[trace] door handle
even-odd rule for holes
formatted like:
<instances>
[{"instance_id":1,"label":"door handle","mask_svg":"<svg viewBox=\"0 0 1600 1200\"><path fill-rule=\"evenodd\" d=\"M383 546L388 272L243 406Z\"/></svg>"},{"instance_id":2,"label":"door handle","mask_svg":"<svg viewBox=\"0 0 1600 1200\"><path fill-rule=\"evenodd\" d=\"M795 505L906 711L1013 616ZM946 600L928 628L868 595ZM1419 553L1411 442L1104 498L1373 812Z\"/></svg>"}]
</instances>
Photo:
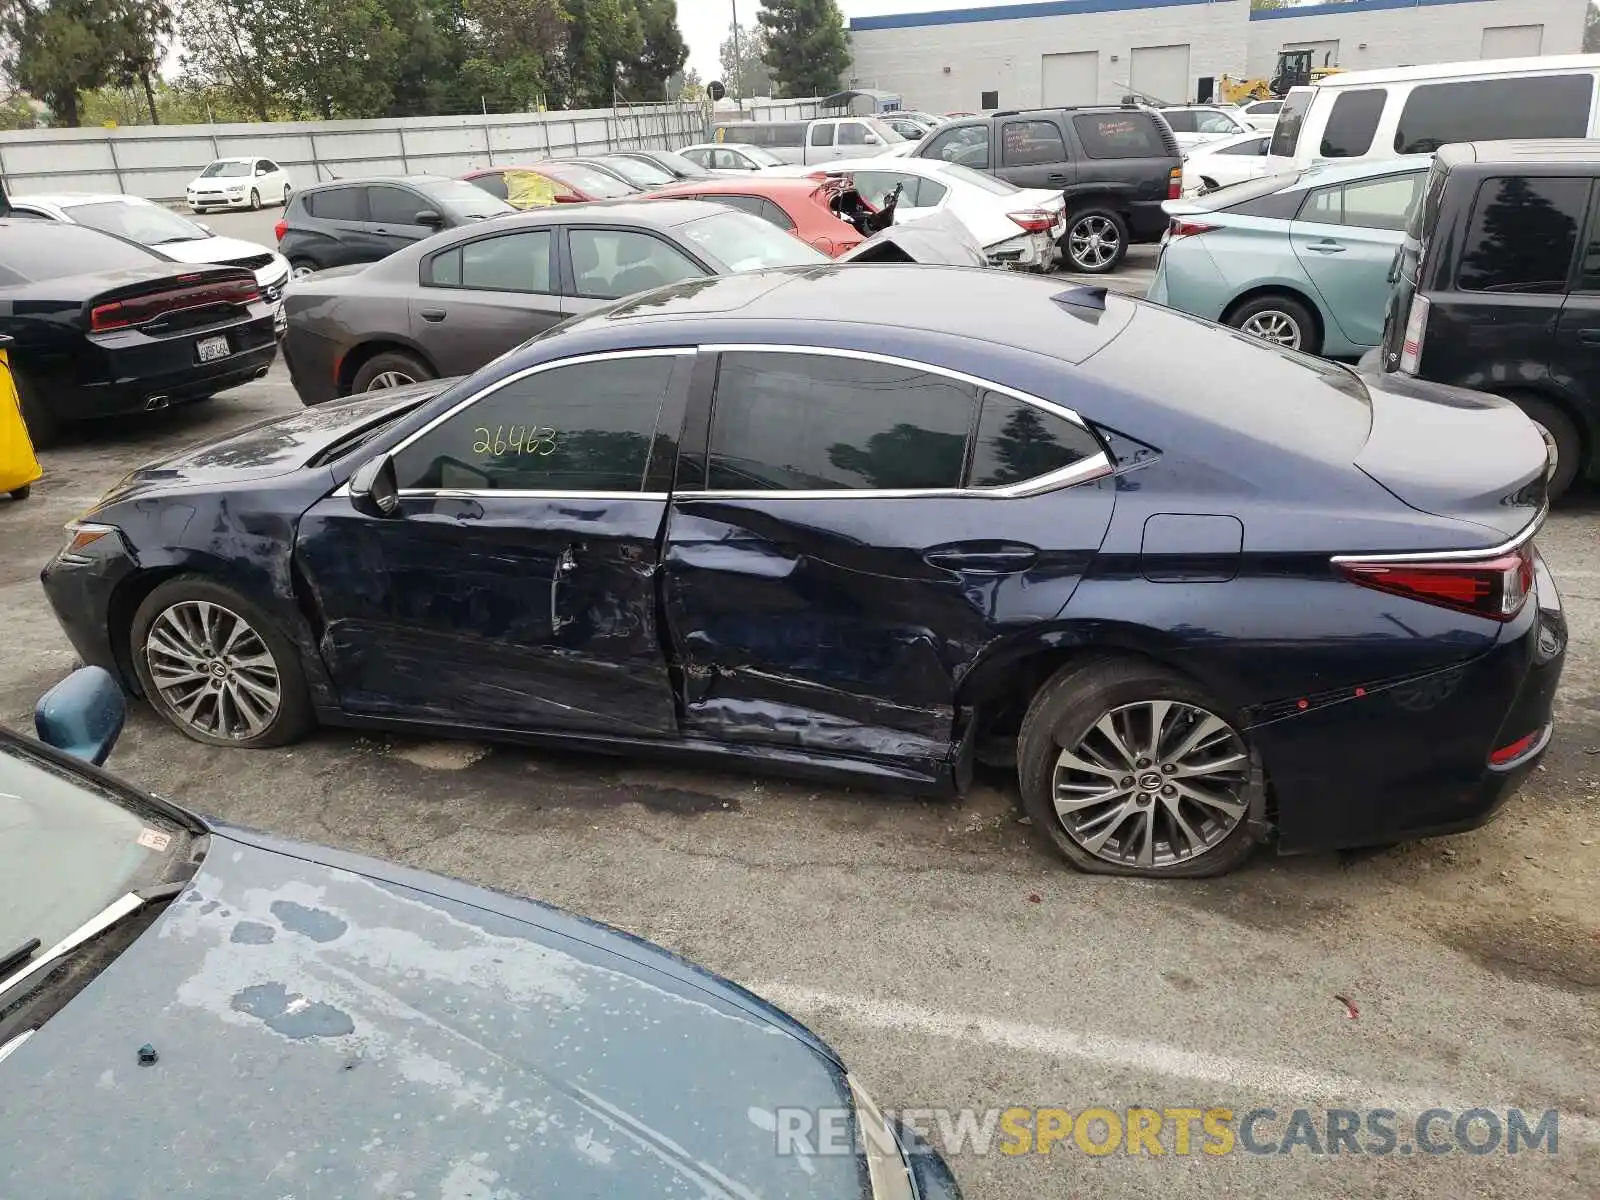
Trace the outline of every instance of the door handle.
<instances>
[{"instance_id":1,"label":"door handle","mask_svg":"<svg viewBox=\"0 0 1600 1200\"><path fill-rule=\"evenodd\" d=\"M949 545L931 549L924 554L924 561L935 567L956 572L986 574L1004 574L1025 571L1036 563L1040 553L1038 548L1028 545L992 542Z\"/></svg>"},{"instance_id":2,"label":"door handle","mask_svg":"<svg viewBox=\"0 0 1600 1200\"><path fill-rule=\"evenodd\" d=\"M561 551L555 563L550 586L550 624L552 632L558 632L573 622L574 618L562 616L559 599L560 584L578 568L573 546L568 546Z\"/></svg>"},{"instance_id":3,"label":"door handle","mask_svg":"<svg viewBox=\"0 0 1600 1200\"><path fill-rule=\"evenodd\" d=\"M1346 247L1336 242L1326 239L1320 242L1309 244L1307 248L1312 251L1319 253L1328 254L1342 253L1346 251Z\"/></svg>"},{"instance_id":4,"label":"door handle","mask_svg":"<svg viewBox=\"0 0 1600 1200\"><path fill-rule=\"evenodd\" d=\"M1600 345L1600 328L1587 328L1579 330L1578 335L1578 339L1582 344L1589 345Z\"/></svg>"},{"instance_id":5,"label":"door handle","mask_svg":"<svg viewBox=\"0 0 1600 1200\"><path fill-rule=\"evenodd\" d=\"M577 569L577 561L572 548L568 547L562 551L557 560L556 567L557 574L561 576L569 575Z\"/></svg>"},{"instance_id":6,"label":"door handle","mask_svg":"<svg viewBox=\"0 0 1600 1200\"><path fill-rule=\"evenodd\" d=\"M1047 182L1060 183L1067 181L1067 177L1065 173L1052 172L1047 175Z\"/></svg>"},{"instance_id":7,"label":"door handle","mask_svg":"<svg viewBox=\"0 0 1600 1200\"><path fill-rule=\"evenodd\" d=\"M424 320L437 323L443 321L447 316L446 310L439 308L427 308L419 310L419 314Z\"/></svg>"}]
</instances>

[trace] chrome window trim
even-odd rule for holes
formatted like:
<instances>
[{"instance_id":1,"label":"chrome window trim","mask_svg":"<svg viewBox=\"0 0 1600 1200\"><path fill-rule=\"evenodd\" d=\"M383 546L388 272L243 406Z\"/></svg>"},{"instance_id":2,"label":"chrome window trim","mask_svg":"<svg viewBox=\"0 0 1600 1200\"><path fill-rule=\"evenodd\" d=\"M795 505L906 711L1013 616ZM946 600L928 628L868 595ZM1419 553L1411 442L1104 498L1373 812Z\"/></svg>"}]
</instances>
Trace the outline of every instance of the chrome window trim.
<instances>
[{"instance_id":1,"label":"chrome window trim","mask_svg":"<svg viewBox=\"0 0 1600 1200\"><path fill-rule=\"evenodd\" d=\"M1115 467L1105 450L1055 471L1013 484L984 488L766 490L762 489L713 489L674 492L674 498L798 500L868 498L891 499L937 498L1008 499L1039 495L1110 475ZM717 354L739 352L815 355L874 362L925 372L1005 395L1078 427L1099 442L1086 423L1074 410L1011 387L941 366L882 353L841 348L765 343L716 343L699 346L701 351Z\"/></svg>"},{"instance_id":2,"label":"chrome window trim","mask_svg":"<svg viewBox=\"0 0 1600 1200\"><path fill-rule=\"evenodd\" d=\"M396 489L400 497L430 497L438 500L494 498L609 501L628 500L663 502L671 498L668 493L649 492L576 491L510 489Z\"/></svg>"},{"instance_id":3,"label":"chrome window trim","mask_svg":"<svg viewBox=\"0 0 1600 1200\"><path fill-rule=\"evenodd\" d=\"M1336 564L1345 564L1410 562L1419 563L1446 561L1451 562L1490 560L1504 556L1518 549L1534 537L1545 522L1549 509L1547 500L1529 524L1511 538L1495 546L1471 550L1419 552L1344 554L1332 556L1331 561Z\"/></svg>"}]
</instances>

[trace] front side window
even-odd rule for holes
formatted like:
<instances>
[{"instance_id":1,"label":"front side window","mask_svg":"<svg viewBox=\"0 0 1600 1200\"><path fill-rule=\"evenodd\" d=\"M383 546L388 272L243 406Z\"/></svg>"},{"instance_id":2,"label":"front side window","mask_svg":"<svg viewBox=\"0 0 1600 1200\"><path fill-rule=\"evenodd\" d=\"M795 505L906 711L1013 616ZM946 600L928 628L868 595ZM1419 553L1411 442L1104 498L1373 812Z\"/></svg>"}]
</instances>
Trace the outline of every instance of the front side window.
<instances>
[{"instance_id":1,"label":"front side window","mask_svg":"<svg viewBox=\"0 0 1600 1200\"><path fill-rule=\"evenodd\" d=\"M818 147L833 146L835 137L834 127L831 123L819 122L812 127L811 131L810 144Z\"/></svg>"},{"instance_id":2,"label":"front side window","mask_svg":"<svg viewBox=\"0 0 1600 1200\"><path fill-rule=\"evenodd\" d=\"M1073 117L1074 128L1088 156L1099 160L1141 158L1167 158L1168 150L1152 116L1144 113L1079 114Z\"/></svg>"},{"instance_id":3,"label":"front side window","mask_svg":"<svg viewBox=\"0 0 1600 1200\"><path fill-rule=\"evenodd\" d=\"M839 127L839 144L844 145L862 145L867 144L868 128L863 122L844 122Z\"/></svg>"},{"instance_id":4,"label":"front side window","mask_svg":"<svg viewBox=\"0 0 1600 1200\"><path fill-rule=\"evenodd\" d=\"M941 132L933 138L922 152L921 157L938 159L959 164L975 170L986 170L990 167L989 150L989 132L987 124L959 127Z\"/></svg>"},{"instance_id":5,"label":"front side window","mask_svg":"<svg viewBox=\"0 0 1600 1200\"><path fill-rule=\"evenodd\" d=\"M681 252L657 237L633 230L572 228L568 234L571 259L578 294L585 297L613 299L691 278L703 277L706 272Z\"/></svg>"},{"instance_id":6,"label":"front side window","mask_svg":"<svg viewBox=\"0 0 1600 1200\"><path fill-rule=\"evenodd\" d=\"M814 354L729 352L723 355L716 386L707 487L714 490L801 491L883 489L954 489L960 485L967 439L977 401L976 387L912 366Z\"/></svg>"},{"instance_id":7,"label":"front side window","mask_svg":"<svg viewBox=\"0 0 1600 1200\"><path fill-rule=\"evenodd\" d=\"M435 255L428 261L424 271L423 284L505 292L552 293L550 269L551 234L549 230L534 230L475 240Z\"/></svg>"},{"instance_id":8,"label":"front side window","mask_svg":"<svg viewBox=\"0 0 1600 1200\"><path fill-rule=\"evenodd\" d=\"M875 208L881 209L897 185L902 187L901 204L907 207L916 207L916 185L920 182L917 178L901 172L879 171L855 171L852 177L857 193Z\"/></svg>"},{"instance_id":9,"label":"front side window","mask_svg":"<svg viewBox=\"0 0 1600 1200\"><path fill-rule=\"evenodd\" d=\"M1002 128L1002 164L1008 166L1024 166L1057 164L1066 160L1066 149L1060 130L1051 121L1032 120L1006 122Z\"/></svg>"},{"instance_id":10,"label":"front side window","mask_svg":"<svg viewBox=\"0 0 1600 1200\"><path fill-rule=\"evenodd\" d=\"M1572 75L1500 78L1416 86L1408 97L1400 116L1393 144L1398 154L1433 153L1446 143L1529 138L1580 138L1587 133L1594 78L1588 74Z\"/></svg>"},{"instance_id":11,"label":"front side window","mask_svg":"<svg viewBox=\"0 0 1600 1200\"><path fill-rule=\"evenodd\" d=\"M382 225L417 225L416 217L419 212L432 206L420 197L404 189L386 186L368 187L368 202L371 222Z\"/></svg>"},{"instance_id":12,"label":"front side window","mask_svg":"<svg viewBox=\"0 0 1600 1200\"><path fill-rule=\"evenodd\" d=\"M1100 445L1086 428L1003 393L986 392L977 431L968 486L979 488L1007 486L1039 478L1101 453Z\"/></svg>"},{"instance_id":13,"label":"front side window","mask_svg":"<svg viewBox=\"0 0 1600 1200\"><path fill-rule=\"evenodd\" d=\"M642 491L657 420L677 360L671 355L635 355L555 367L516 379L458 411L394 455L396 478L401 489L490 491L497 490L636 493Z\"/></svg>"},{"instance_id":14,"label":"front side window","mask_svg":"<svg viewBox=\"0 0 1600 1200\"><path fill-rule=\"evenodd\" d=\"M1197 131L1203 134L1224 135L1241 132L1239 124L1233 117L1219 111L1201 110L1197 115Z\"/></svg>"},{"instance_id":15,"label":"front side window","mask_svg":"<svg viewBox=\"0 0 1600 1200\"><path fill-rule=\"evenodd\" d=\"M1590 180L1573 178L1533 178L1515 176L1487 179L1480 185L1457 278L1461 290L1531 294L1562 294L1566 289L1579 230L1587 206Z\"/></svg>"},{"instance_id":16,"label":"front side window","mask_svg":"<svg viewBox=\"0 0 1600 1200\"><path fill-rule=\"evenodd\" d=\"M1341 91L1333 105L1320 147L1320 156L1329 158L1358 157L1369 153L1388 95L1384 88Z\"/></svg>"}]
</instances>

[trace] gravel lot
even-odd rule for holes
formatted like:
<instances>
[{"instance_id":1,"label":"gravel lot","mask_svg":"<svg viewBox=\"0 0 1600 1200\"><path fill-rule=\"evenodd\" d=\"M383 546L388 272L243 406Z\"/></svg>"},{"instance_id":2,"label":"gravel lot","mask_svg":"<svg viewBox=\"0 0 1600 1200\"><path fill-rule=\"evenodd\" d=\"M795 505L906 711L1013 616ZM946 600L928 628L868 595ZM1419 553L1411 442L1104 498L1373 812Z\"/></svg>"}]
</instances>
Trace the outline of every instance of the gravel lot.
<instances>
[{"instance_id":1,"label":"gravel lot","mask_svg":"<svg viewBox=\"0 0 1600 1200\"><path fill-rule=\"evenodd\" d=\"M1565 594L1572 635L1553 751L1498 822L1473 834L1357 856L1258 859L1227 880L1161 886L1075 876L1032 842L1008 780L993 775L961 802L922 801L612 759L328 731L293 749L253 753L200 747L136 708L112 765L127 777L200 810L284 834L367 852L557 903L665 944L788 1007L832 1042L885 1107L1131 1106L1293 1110L1298 1107L1560 1109L1559 1153L1384 1156L1089 1157L1066 1143L1049 1156L952 1155L969 1197L1112 1196L1594 1197L1600 1166L1600 662L1600 496L1588 492L1553 515L1539 542ZM198 407L103 425L84 441L44 455L45 476L26 503L0 502L0 721L25 728L35 696L74 666L36 580L65 523L141 460L298 404L280 364L268 378ZM278 212L207 218L218 231L269 241ZM1154 263L1141 253L1141 268L1111 281L1134 291Z\"/></svg>"}]
</instances>

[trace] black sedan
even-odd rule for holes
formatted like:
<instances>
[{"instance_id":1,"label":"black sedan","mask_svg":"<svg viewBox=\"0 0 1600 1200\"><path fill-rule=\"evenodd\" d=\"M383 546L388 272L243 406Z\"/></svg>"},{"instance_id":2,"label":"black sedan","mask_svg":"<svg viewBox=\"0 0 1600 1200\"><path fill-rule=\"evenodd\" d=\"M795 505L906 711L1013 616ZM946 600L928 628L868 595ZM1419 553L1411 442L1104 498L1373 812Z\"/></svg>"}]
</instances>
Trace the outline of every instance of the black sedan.
<instances>
[{"instance_id":1,"label":"black sedan","mask_svg":"<svg viewBox=\"0 0 1600 1200\"><path fill-rule=\"evenodd\" d=\"M68 423L202 399L265 375L277 350L274 306L265 301L253 272L241 267L180 264L153 250L85 226L12 218L0 220L0 333L12 337L11 366L30 436L36 446L52 445Z\"/></svg>"},{"instance_id":2,"label":"black sedan","mask_svg":"<svg viewBox=\"0 0 1600 1200\"><path fill-rule=\"evenodd\" d=\"M57 686L38 706L42 746L0 728L0 862L8 898L0 913L0 1110L7 1197L196 1196L275 1200L288 1194L652 1198L675 1194L869 1200L959 1200L947 1167L925 1142L887 1122L829 1046L791 1017L743 989L652 944L549 907L407 868L211 821L136 789L50 746L102 762L121 725L123 699L110 676L90 667ZM843 1131L835 1153L821 1152L816 1133L784 1154L774 1135L789 1110L832 1117Z\"/></svg>"},{"instance_id":3,"label":"black sedan","mask_svg":"<svg viewBox=\"0 0 1600 1200\"><path fill-rule=\"evenodd\" d=\"M610 159L627 158L648 163L666 172L676 180L704 180L718 177L715 173L674 151L653 149L615 151L609 155Z\"/></svg>"},{"instance_id":4,"label":"black sedan","mask_svg":"<svg viewBox=\"0 0 1600 1200\"><path fill-rule=\"evenodd\" d=\"M1366 845L1469 827L1486 819L1546 750L1567 636L1558 593L1532 542L1545 512L1545 443L1509 402L1413 382L1407 390L1101 289L982 269L872 266L817 267L693 281L607 307L448 386L341 403L248 430L134 473L85 516L42 578L57 615L84 660L110 668L185 734L210 745L279 746L322 724L456 733L629 752L690 751L723 763L952 791L967 784L975 758L1014 764L1033 827L1077 867L1155 877L1226 871L1268 837L1286 850Z\"/></svg>"}]
</instances>

